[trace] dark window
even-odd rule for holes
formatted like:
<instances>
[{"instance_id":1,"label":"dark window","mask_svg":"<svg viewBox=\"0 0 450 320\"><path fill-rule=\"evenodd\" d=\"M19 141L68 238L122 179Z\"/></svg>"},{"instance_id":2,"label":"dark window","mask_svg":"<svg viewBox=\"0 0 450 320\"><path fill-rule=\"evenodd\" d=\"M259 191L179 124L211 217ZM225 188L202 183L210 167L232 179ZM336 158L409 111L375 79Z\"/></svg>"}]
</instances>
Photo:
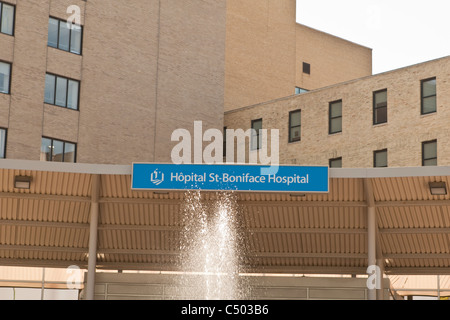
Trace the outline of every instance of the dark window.
<instances>
[{"instance_id":1,"label":"dark window","mask_svg":"<svg viewBox=\"0 0 450 320\"><path fill-rule=\"evenodd\" d=\"M308 74L312 73L311 72L311 65L308 63L303 62L303 73Z\"/></svg>"},{"instance_id":2,"label":"dark window","mask_svg":"<svg viewBox=\"0 0 450 320\"><path fill-rule=\"evenodd\" d=\"M388 167L388 153L387 149L382 150L374 151L374 168L379 168Z\"/></svg>"},{"instance_id":3,"label":"dark window","mask_svg":"<svg viewBox=\"0 0 450 320\"><path fill-rule=\"evenodd\" d=\"M422 144L422 165L425 166L437 166L437 140L432 141L423 142Z\"/></svg>"},{"instance_id":4,"label":"dark window","mask_svg":"<svg viewBox=\"0 0 450 320\"><path fill-rule=\"evenodd\" d=\"M56 48L73 53L77 54L81 54L82 34L82 28L81 26L64 21L53 18L49 18L48 37L48 46Z\"/></svg>"},{"instance_id":5,"label":"dark window","mask_svg":"<svg viewBox=\"0 0 450 320\"><path fill-rule=\"evenodd\" d=\"M340 157L338 158L330 159L329 162L329 167L332 168L342 168L342 157Z\"/></svg>"},{"instance_id":6,"label":"dark window","mask_svg":"<svg viewBox=\"0 0 450 320\"><path fill-rule=\"evenodd\" d=\"M289 113L289 142L296 142L301 140L301 110L297 110Z\"/></svg>"},{"instance_id":7,"label":"dark window","mask_svg":"<svg viewBox=\"0 0 450 320\"><path fill-rule=\"evenodd\" d=\"M375 92L374 91L373 102L373 124L377 124L386 123L387 121L387 89Z\"/></svg>"},{"instance_id":8,"label":"dark window","mask_svg":"<svg viewBox=\"0 0 450 320\"><path fill-rule=\"evenodd\" d=\"M8 94L10 93L10 89L11 69L11 64L4 62L0 62L0 93L4 93Z\"/></svg>"},{"instance_id":9,"label":"dark window","mask_svg":"<svg viewBox=\"0 0 450 320\"><path fill-rule=\"evenodd\" d=\"M226 136L227 138L226 132L227 134L227 127L224 127L223 132L223 157L226 157L227 150L226 146L227 142Z\"/></svg>"},{"instance_id":10,"label":"dark window","mask_svg":"<svg viewBox=\"0 0 450 320\"><path fill-rule=\"evenodd\" d=\"M308 92L308 90L298 87L295 88L295 93L296 95Z\"/></svg>"},{"instance_id":11,"label":"dark window","mask_svg":"<svg viewBox=\"0 0 450 320\"><path fill-rule=\"evenodd\" d=\"M45 95L44 102L50 104L75 110L78 110L79 90L79 81L66 78L50 74L46 74L45 89Z\"/></svg>"},{"instance_id":12,"label":"dark window","mask_svg":"<svg viewBox=\"0 0 450 320\"><path fill-rule=\"evenodd\" d=\"M76 163L76 144L64 141L48 138L43 137L41 145L41 161L61 162L65 162Z\"/></svg>"},{"instance_id":13,"label":"dark window","mask_svg":"<svg viewBox=\"0 0 450 320\"><path fill-rule=\"evenodd\" d=\"M342 100L338 100L340 101L331 102L329 105L329 134L332 134L342 132Z\"/></svg>"},{"instance_id":14,"label":"dark window","mask_svg":"<svg viewBox=\"0 0 450 320\"><path fill-rule=\"evenodd\" d=\"M1 2L0 3L0 32L5 34L12 35L14 34L14 30L15 10L15 6Z\"/></svg>"},{"instance_id":15,"label":"dark window","mask_svg":"<svg viewBox=\"0 0 450 320\"><path fill-rule=\"evenodd\" d=\"M426 114L433 113L437 111L436 88L436 78L431 78L433 79L429 79L421 81L421 114Z\"/></svg>"},{"instance_id":16,"label":"dark window","mask_svg":"<svg viewBox=\"0 0 450 320\"><path fill-rule=\"evenodd\" d=\"M257 119L259 120L252 120L251 125L252 130L251 137L251 150L256 150L261 149L262 145L262 137L261 133L262 127L262 119Z\"/></svg>"},{"instance_id":17,"label":"dark window","mask_svg":"<svg viewBox=\"0 0 450 320\"><path fill-rule=\"evenodd\" d=\"M2 128L0 128L0 159L2 159L6 158L6 140L7 130Z\"/></svg>"}]
</instances>

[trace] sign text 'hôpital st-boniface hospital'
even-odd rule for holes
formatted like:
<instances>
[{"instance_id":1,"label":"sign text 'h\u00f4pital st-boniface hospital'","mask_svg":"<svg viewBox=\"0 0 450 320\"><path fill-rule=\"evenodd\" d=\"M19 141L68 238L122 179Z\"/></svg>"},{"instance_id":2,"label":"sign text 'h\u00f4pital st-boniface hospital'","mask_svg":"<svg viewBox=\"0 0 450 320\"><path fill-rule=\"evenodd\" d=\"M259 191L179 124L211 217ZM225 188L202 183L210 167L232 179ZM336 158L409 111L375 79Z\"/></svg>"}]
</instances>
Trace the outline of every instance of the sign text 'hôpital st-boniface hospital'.
<instances>
[{"instance_id":1,"label":"sign text 'h\u00f4pital st-boniface hospital'","mask_svg":"<svg viewBox=\"0 0 450 320\"><path fill-rule=\"evenodd\" d=\"M248 191L271 192L283 192L326 193L329 189L329 172L328 167L279 166L273 173L261 174L266 167L255 165L218 165L196 164L181 165L146 163L133 163L132 190L191 190L214 191Z\"/></svg>"}]
</instances>

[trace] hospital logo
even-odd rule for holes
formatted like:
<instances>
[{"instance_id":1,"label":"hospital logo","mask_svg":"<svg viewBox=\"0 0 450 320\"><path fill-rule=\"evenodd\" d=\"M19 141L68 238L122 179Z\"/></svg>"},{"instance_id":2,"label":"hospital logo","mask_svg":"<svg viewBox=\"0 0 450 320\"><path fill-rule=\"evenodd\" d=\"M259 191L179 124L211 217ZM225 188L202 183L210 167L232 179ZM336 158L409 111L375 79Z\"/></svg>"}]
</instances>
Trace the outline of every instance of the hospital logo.
<instances>
[{"instance_id":1,"label":"hospital logo","mask_svg":"<svg viewBox=\"0 0 450 320\"><path fill-rule=\"evenodd\" d=\"M157 186L164 182L164 174L160 171L157 169L151 174L151 178L150 179L153 184Z\"/></svg>"}]
</instances>

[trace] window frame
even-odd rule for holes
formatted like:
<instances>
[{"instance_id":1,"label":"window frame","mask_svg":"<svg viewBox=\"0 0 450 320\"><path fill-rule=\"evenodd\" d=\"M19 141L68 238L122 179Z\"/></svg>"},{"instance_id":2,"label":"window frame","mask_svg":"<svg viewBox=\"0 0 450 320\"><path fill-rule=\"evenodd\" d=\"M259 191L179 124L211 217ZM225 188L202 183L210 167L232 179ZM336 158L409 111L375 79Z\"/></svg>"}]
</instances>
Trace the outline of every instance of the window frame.
<instances>
[{"instance_id":1,"label":"window frame","mask_svg":"<svg viewBox=\"0 0 450 320\"><path fill-rule=\"evenodd\" d=\"M295 95L303 94L309 92L309 90L299 87L296 86L295 89Z\"/></svg>"},{"instance_id":2,"label":"window frame","mask_svg":"<svg viewBox=\"0 0 450 320\"><path fill-rule=\"evenodd\" d=\"M223 150L222 154L223 158L226 158L227 152L227 146L226 148L227 140L227 128L225 125L223 128Z\"/></svg>"},{"instance_id":3,"label":"window frame","mask_svg":"<svg viewBox=\"0 0 450 320\"><path fill-rule=\"evenodd\" d=\"M8 128L0 127L0 131L2 131L2 129L5 133L5 137L3 153L4 156L2 157L0 157L0 159L6 159L7 157L7 153L6 155L7 149L7 144L8 132Z\"/></svg>"},{"instance_id":4,"label":"window frame","mask_svg":"<svg viewBox=\"0 0 450 320\"><path fill-rule=\"evenodd\" d=\"M431 140L422 142L422 166L426 166L425 163L427 161L436 159L436 167L438 164L438 150L437 139L433 139L435 140ZM433 144L431 143L436 144L436 157L430 158L425 158L425 146L428 144Z\"/></svg>"},{"instance_id":5,"label":"window frame","mask_svg":"<svg viewBox=\"0 0 450 320\"><path fill-rule=\"evenodd\" d=\"M42 145L42 139L47 139L51 141L51 145L53 146L53 142L55 141L64 143L63 144L63 146L62 161L59 163L67 163L64 161L65 153L65 149L66 143L69 143L74 145L75 146L74 157L74 162L66 162L69 163L77 163L77 150L78 144L70 141L53 138L46 136L42 136L41 139L41 147ZM53 148L51 148L50 158L54 157L53 156ZM52 160L53 161L44 161L47 162L57 162Z\"/></svg>"},{"instance_id":6,"label":"window frame","mask_svg":"<svg viewBox=\"0 0 450 320\"><path fill-rule=\"evenodd\" d=\"M2 1L0 1L0 8L1 6L0 13L0 34L2 34L14 37L15 36L15 32L16 14L16 5L11 3L7 3ZM3 4L9 5L13 7L14 12L13 13L13 21L12 32L11 34L5 33L1 30L2 19L3 15Z\"/></svg>"},{"instance_id":7,"label":"window frame","mask_svg":"<svg viewBox=\"0 0 450 320\"><path fill-rule=\"evenodd\" d=\"M255 130L254 128L254 124L258 122L261 122L261 129L263 126L263 120L264 119L261 118L257 119L251 120L251 129L250 146L250 150L252 151L261 150L262 148L262 141L260 141L261 136L260 135L260 130ZM257 143L256 147L254 146L253 145L253 137L254 131L256 131Z\"/></svg>"},{"instance_id":8,"label":"window frame","mask_svg":"<svg viewBox=\"0 0 450 320\"><path fill-rule=\"evenodd\" d=\"M373 92L373 125L378 125L386 123L388 123L388 88L384 89ZM386 105L381 107L376 105L376 95L383 92L386 92ZM384 108L386 109L386 121L382 122L376 122L376 113L378 109L381 109Z\"/></svg>"},{"instance_id":9,"label":"window frame","mask_svg":"<svg viewBox=\"0 0 450 320\"><path fill-rule=\"evenodd\" d=\"M288 143L293 143L298 142L302 140L301 137L302 130L301 129L302 126L301 123L302 110L301 109L297 109L289 112L288 134ZM298 125L292 126L292 117L295 113L299 113L300 115L300 124ZM296 129L294 128L300 128L300 136L297 140L293 140L293 138L291 134L292 133L292 129Z\"/></svg>"},{"instance_id":10,"label":"window frame","mask_svg":"<svg viewBox=\"0 0 450 320\"><path fill-rule=\"evenodd\" d=\"M0 60L0 63L8 64L9 66L9 75L8 88L7 92L0 92L0 94L6 94L10 95L11 94L11 90L12 74L12 63L4 60Z\"/></svg>"},{"instance_id":11,"label":"window frame","mask_svg":"<svg viewBox=\"0 0 450 320\"><path fill-rule=\"evenodd\" d=\"M68 42L69 46L68 50L61 49L60 46L60 26L61 22L63 23L67 23L69 22L53 16L49 16L49 21L50 23L50 19L53 19L58 21L57 34L57 42L56 47L49 45L48 40L49 27L49 23L48 23L47 36L47 46L53 48L66 52L77 55L83 55L83 41L84 29L83 25L78 25L74 23L70 23L68 24L74 25L80 27L80 53L75 52L71 51L72 41L72 30L73 32L72 26L70 29Z\"/></svg>"},{"instance_id":12,"label":"window frame","mask_svg":"<svg viewBox=\"0 0 450 320\"><path fill-rule=\"evenodd\" d=\"M342 157L339 157L335 158L329 159L329 168L342 168L343 160L343 158ZM341 161L341 167L332 167L332 162L334 162L335 161Z\"/></svg>"},{"instance_id":13,"label":"window frame","mask_svg":"<svg viewBox=\"0 0 450 320\"><path fill-rule=\"evenodd\" d=\"M344 132L343 131L342 125L343 113L343 104L342 99L334 101L333 101L329 103L329 135L331 135ZM341 112L340 116L334 117L332 117L332 106L338 103L341 103ZM332 131L332 120L336 120L337 119L341 119L341 130L339 131Z\"/></svg>"},{"instance_id":14,"label":"window frame","mask_svg":"<svg viewBox=\"0 0 450 320\"><path fill-rule=\"evenodd\" d=\"M420 88L421 94L421 115L425 115L435 113L437 113L437 79L436 77L433 77L429 78L421 80L421 84ZM433 80L436 81L436 91L434 95L426 96L424 96L424 83L431 81ZM436 103L435 110L430 112L424 112L424 99L429 98L431 97L435 97L436 99Z\"/></svg>"},{"instance_id":15,"label":"window frame","mask_svg":"<svg viewBox=\"0 0 450 320\"><path fill-rule=\"evenodd\" d=\"M302 70L304 74L310 75L311 73L311 64L306 62L303 62Z\"/></svg>"},{"instance_id":16,"label":"window frame","mask_svg":"<svg viewBox=\"0 0 450 320\"><path fill-rule=\"evenodd\" d=\"M52 73L46 72L46 76L50 75L55 77L53 92L54 92L54 99L53 103L52 103L45 101L45 90L46 84L45 82L44 93L44 103L58 107L63 108L74 111L79 111L80 109L80 97L81 85L81 81ZM67 80L65 106L63 106L56 104L57 81L57 78L62 78L66 80ZM68 107L69 89L69 81L74 81L78 83L77 102L77 104L76 109L70 108Z\"/></svg>"},{"instance_id":17,"label":"window frame","mask_svg":"<svg viewBox=\"0 0 450 320\"><path fill-rule=\"evenodd\" d=\"M373 152L373 167L376 168L387 168L388 166L388 150L386 147L385 149L377 150ZM377 166L377 160L376 162L377 156L378 154L382 154L380 153L386 153L386 166Z\"/></svg>"}]
</instances>

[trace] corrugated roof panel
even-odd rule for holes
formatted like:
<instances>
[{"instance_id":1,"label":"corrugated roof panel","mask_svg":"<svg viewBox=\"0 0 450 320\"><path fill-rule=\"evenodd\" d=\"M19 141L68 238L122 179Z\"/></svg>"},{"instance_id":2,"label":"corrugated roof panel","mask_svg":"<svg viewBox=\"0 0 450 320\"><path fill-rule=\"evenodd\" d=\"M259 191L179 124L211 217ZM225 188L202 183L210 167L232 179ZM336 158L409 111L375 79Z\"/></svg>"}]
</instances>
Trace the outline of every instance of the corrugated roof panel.
<instances>
[{"instance_id":1,"label":"corrugated roof panel","mask_svg":"<svg viewBox=\"0 0 450 320\"><path fill-rule=\"evenodd\" d=\"M380 238L382 249L384 254L391 254L400 253L405 254L428 253L450 253L448 243L447 234L405 234L382 234Z\"/></svg>"},{"instance_id":2,"label":"corrugated roof panel","mask_svg":"<svg viewBox=\"0 0 450 320\"><path fill-rule=\"evenodd\" d=\"M18 199L5 198L1 198L3 199L0 199L0 209L1 207L0 215L1 219L5 219L9 220L11 219L15 219L17 216Z\"/></svg>"},{"instance_id":3,"label":"corrugated roof panel","mask_svg":"<svg viewBox=\"0 0 450 320\"><path fill-rule=\"evenodd\" d=\"M99 219L101 224L143 225L165 226L178 225L180 209L178 205L151 203L141 204L143 203L101 203L100 208L101 214Z\"/></svg>"},{"instance_id":4,"label":"corrugated roof panel","mask_svg":"<svg viewBox=\"0 0 450 320\"><path fill-rule=\"evenodd\" d=\"M366 268L367 260L363 259L330 258L257 258L258 265L254 267L262 270L266 267L269 272L271 271L270 267L279 267L278 270L280 273L284 267L296 267L300 268L305 267L332 267L338 265L342 267L349 267ZM292 272L292 268L288 270Z\"/></svg>"},{"instance_id":5,"label":"corrugated roof panel","mask_svg":"<svg viewBox=\"0 0 450 320\"><path fill-rule=\"evenodd\" d=\"M17 214L15 219L25 221L35 221L58 222L64 222L87 223L89 222L89 216L90 204L85 202L48 200L38 199L17 199L17 206L16 210ZM2 199L1 201L6 199Z\"/></svg>"},{"instance_id":6,"label":"corrugated roof panel","mask_svg":"<svg viewBox=\"0 0 450 320\"><path fill-rule=\"evenodd\" d=\"M98 244L99 248L104 249L119 249L142 250L173 250L177 251L177 242L178 236L176 232L164 231L142 230L111 230L108 229L99 231Z\"/></svg>"},{"instance_id":7,"label":"corrugated roof panel","mask_svg":"<svg viewBox=\"0 0 450 320\"><path fill-rule=\"evenodd\" d=\"M0 169L0 178L2 183L0 185L0 192L11 193L32 194L55 195L80 196L89 196L90 194L91 177L89 174L50 172L23 170L14 170ZM14 178L19 175L30 176L32 177L32 182L29 190L20 190L14 189Z\"/></svg>"},{"instance_id":8,"label":"corrugated roof panel","mask_svg":"<svg viewBox=\"0 0 450 320\"><path fill-rule=\"evenodd\" d=\"M124 254L105 254L99 263L101 266L102 262L107 263L114 262L112 263L134 264L164 264L173 265L177 262L177 258L172 255L146 255Z\"/></svg>"},{"instance_id":9,"label":"corrugated roof panel","mask_svg":"<svg viewBox=\"0 0 450 320\"><path fill-rule=\"evenodd\" d=\"M389 267L392 268L449 268L450 266L450 259L390 259Z\"/></svg>"},{"instance_id":10,"label":"corrugated roof panel","mask_svg":"<svg viewBox=\"0 0 450 320\"><path fill-rule=\"evenodd\" d=\"M84 229L68 228L38 227L25 226L15 226L15 237L14 241L8 244L14 245L29 246L38 246L47 247L51 250L52 247L85 248L88 246L88 234L89 230Z\"/></svg>"},{"instance_id":11,"label":"corrugated roof panel","mask_svg":"<svg viewBox=\"0 0 450 320\"><path fill-rule=\"evenodd\" d=\"M443 222L440 207L431 207L419 206L415 207L411 206L408 207L404 206L398 207L381 207L377 208L378 222L379 228L410 228L433 227L443 227Z\"/></svg>"},{"instance_id":12,"label":"corrugated roof panel","mask_svg":"<svg viewBox=\"0 0 450 320\"><path fill-rule=\"evenodd\" d=\"M84 262L85 258L85 254L83 253L64 252L58 251L59 252L47 251L25 250L17 250L13 251L10 251L9 258L23 261L24 266L30 260L34 260L38 261L42 260L59 261L59 266L64 265L64 261L76 262L77 261Z\"/></svg>"},{"instance_id":13,"label":"corrugated roof panel","mask_svg":"<svg viewBox=\"0 0 450 320\"><path fill-rule=\"evenodd\" d=\"M326 254L345 253L360 253L365 254L367 245L366 236L362 234L314 234L310 233L304 234L278 233L258 233L249 237L250 244L249 251L257 255L263 254L291 253L294 255L297 253L302 254L307 253L318 254L322 253Z\"/></svg>"},{"instance_id":14,"label":"corrugated roof panel","mask_svg":"<svg viewBox=\"0 0 450 320\"><path fill-rule=\"evenodd\" d=\"M282 202L297 201L344 201L355 202L364 201L363 179L351 179L335 178L330 180L329 193L319 194L317 193L307 194L303 197L292 196L287 193L239 193L239 201L278 201Z\"/></svg>"},{"instance_id":15,"label":"corrugated roof panel","mask_svg":"<svg viewBox=\"0 0 450 320\"><path fill-rule=\"evenodd\" d=\"M450 183L450 179L449 176L440 176L436 177L414 177L392 178L377 178L371 179L373 185L375 200L378 201L412 201L435 200L439 200L450 199L450 192L445 196L432 196L429 187L429 182L444 181L449 187Z\"/></svg>"},{"instance_id":16,"label":"corrugated roof panel","mask_svg":"<svg viewBox=\"0 0 450 320\"><path fill-rule=\"evenodd\" d=\"M301 197L277 193L241 193L235 194L243 208L244 227L253 231L247 235L251 256L263 266L290 267L290 271L302 266L311 267L318 266L338 269L345 267L365 267L367 260L359 258L367 253L367 225L363 178L339 178L330 180L330 194L311 194ZM90 197L92 176L88 174L43 172L0 169L0 232L0 258L15 259L31 264L39 260L54 261L75 261L86 262L86 251L89 244ZM103 175L101 179L100 210L98 240L99 248L107 252L98 260L116 264L151 265L174 263L176 256L161 252L153 254L147 253L153 250L176 252L181 220L179 200L184 197L184 192L171 192L162 194L130 191L131 177L122 175ZM450 181L448 176L442 177L372 178L375 200L385 202L377 208L380 241L384 254L389 255L387 269L395 266L416 268L425 266L446 267L449 263L448 259L439 257L449 253L450 235L434 228L450 228L450 205L419 203L408 205L404 201L416 201L449 200L450 196L430 196L428 181ZM19 174L33 175L32 189L26 191L13 189L14 176ZM216 193L204 193L201 197L207 201L217 198ZM411 259L395 258L396 254L423 254L423 256L413 255Z\"/></svg>"},{"instance_id":17,"label":"corrugated roof panel","mask_svg":"<svg viewBox=\"0 0 450 320\"><path fill-rule=\"evenodd\" d=\"M357 229L366 229L365 209L362 207L350 207L346 208L340 207L317 207L299 206L295 207L277 206L272 204L265 206L247 205L247 215L246 220L248 228L334 228Z\"/></svg>"}]
</instances>

